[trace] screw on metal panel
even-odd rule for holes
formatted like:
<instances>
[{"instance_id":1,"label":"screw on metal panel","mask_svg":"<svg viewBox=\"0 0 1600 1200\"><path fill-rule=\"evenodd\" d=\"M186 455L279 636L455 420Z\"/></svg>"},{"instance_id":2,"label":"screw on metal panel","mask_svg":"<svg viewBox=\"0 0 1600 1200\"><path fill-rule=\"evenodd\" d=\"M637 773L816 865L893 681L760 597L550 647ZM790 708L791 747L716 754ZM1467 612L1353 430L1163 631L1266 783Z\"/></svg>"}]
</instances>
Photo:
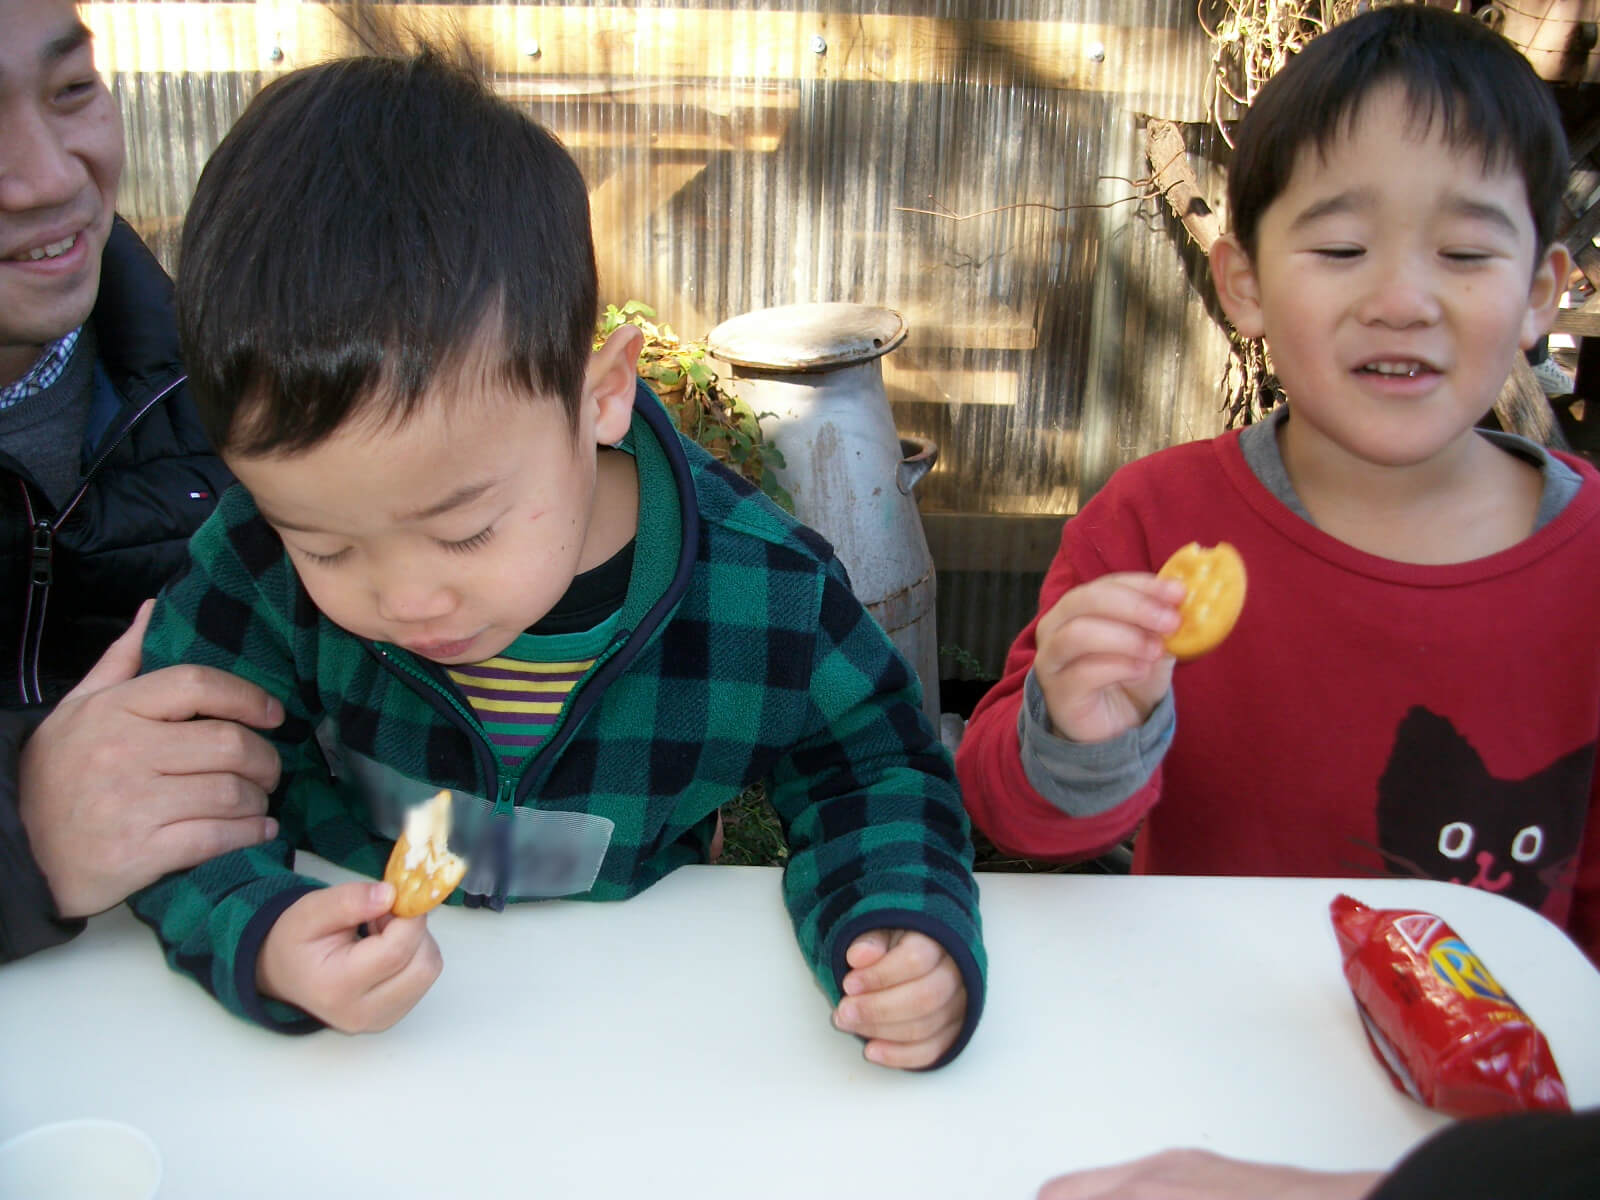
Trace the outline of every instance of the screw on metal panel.
<instances>
[{"instance_id":1,"label":"screw on metal panel","mask_svg":"<svg viewBox=\"0 0 1600 1200\"><path fill-rule=\"evenodd\" d=\"M283 61L284 57L284 52L281 46L277 45L273 45L268 52L269 61L276 63Z\"/></svg>"},{"instance_id":2,"label":"screw on metal panel","mask_svg":"<svg viewBox=\"0 0 1600 1200\"><path fill-rule=\"evenodd\" d=\"M1086 54L1089 60L1096 63L1100 63L1104 61L1106 57L1106 49L1103 43L1096 41L1088 44L1086 48Z\"/></svg>"},{"instance_id":3,"label":"screw on metal panel","mask_svg":"<svg viewBox=\"0 0 1600 1200\"><path fill-rule=\"evenodd\" d=\"M827 50L827 43L825 37L820 34L815 34L811 40L811 49L814 54L819 55L824 55Z\"/></svg>"},{"instance_id":4,"label":"screw on metal panel","mask_svg":"<svg viewBox=\"0 0 1600 1200\"><path fill-rule=\"evenodd\" d=\"M523 53L526 57L537 60L542 56L542 48L536 40L530 40L523 44Z\"/></svg>"}]
</instances>

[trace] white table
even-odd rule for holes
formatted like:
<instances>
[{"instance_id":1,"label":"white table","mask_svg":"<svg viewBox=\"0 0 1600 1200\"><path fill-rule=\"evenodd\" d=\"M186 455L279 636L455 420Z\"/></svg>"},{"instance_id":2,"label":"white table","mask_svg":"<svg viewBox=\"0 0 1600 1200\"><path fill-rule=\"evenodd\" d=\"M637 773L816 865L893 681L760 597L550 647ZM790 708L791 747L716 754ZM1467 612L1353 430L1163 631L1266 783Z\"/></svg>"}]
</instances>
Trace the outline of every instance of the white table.
<instances>
[{"instance_id":1,"label":"white table","mask_svg":"<svg viewBox=\"0 0 1600 1200\"><path fill-rule=\"evenodd\" d=\"M929 1076L889 1072L862 1061L857 1042L830 1029L827 1006L795 950L773 868L685 868L626 904L549 903L496 914L446 908L431 918L447 967L421 1004L394 1029L371 1037L269 1035L228 1015L192 983L166 970L151 934L121 910L97 919L77 941L0 969L0 1137L66 1116L110 1116L144 1128L164 1151L163 1200L461 1197L1029 1197L1049 1175L1179 1144L1322 1167L1384 1166L1444 1121L1394 1091L1367 1049L1340 968L1326 904L1339 889L1375 906L1416 907L1445 917L1547 1033L1576 1105L1600 1104L1600 975L1563 934L1528 910L1486 893L1432 882L980 875L991 968L989 1006L972 1045L952 1066Z\"/></svg>"}]
</instances>

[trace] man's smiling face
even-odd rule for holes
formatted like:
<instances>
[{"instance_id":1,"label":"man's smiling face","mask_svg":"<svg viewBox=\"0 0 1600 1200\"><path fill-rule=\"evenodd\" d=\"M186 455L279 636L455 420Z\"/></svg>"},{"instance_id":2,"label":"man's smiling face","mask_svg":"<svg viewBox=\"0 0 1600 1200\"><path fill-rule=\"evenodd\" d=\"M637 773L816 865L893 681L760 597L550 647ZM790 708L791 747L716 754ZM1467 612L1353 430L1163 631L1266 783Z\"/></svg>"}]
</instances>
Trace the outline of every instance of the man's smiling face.
<instances>
[{"instance_id":1,"label":"man's smiling face","mask_svg":"<svg viewBox=\"0 0 1600 1200\"><path fill-rule=\"evenodd\" d=\"M98 292L101 258L111 228L117 187L124 161L123 135L115 104L95 68L91 39L71 0L0 0L0 385L25 375L43 346L85 322Z\"/></svg>"}]
</instances>

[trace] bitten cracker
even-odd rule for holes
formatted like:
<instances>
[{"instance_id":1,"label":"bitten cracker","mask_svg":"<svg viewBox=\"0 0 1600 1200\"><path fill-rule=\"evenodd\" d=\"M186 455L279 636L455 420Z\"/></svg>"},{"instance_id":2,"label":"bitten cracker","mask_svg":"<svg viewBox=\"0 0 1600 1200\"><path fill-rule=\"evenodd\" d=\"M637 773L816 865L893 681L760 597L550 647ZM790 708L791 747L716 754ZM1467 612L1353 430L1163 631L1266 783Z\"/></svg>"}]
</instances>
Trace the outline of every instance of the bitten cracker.
<instances>
[{"instance_id":1,"label":"bitten cracker","mask_svg":"<svg viewBox=\"0 0 1600 1200\"><path fill-rule=\"evenodd\" d=\"M1241 556L1230 543L1222 542L1208 549L1192 541L1172 554L1157 573L1160 578L1178 580L1186 585L1186 594L1179 607L1181 625L1164 639L1166 647L1179 661L1192 660L1212 650L1228 636L1242 611L1246 590L1246 573Z\"/></svg>"},{"instance_id":2,"label":"bitten cracker","mask_svg":"<svg viewBox=\"0 0 1600 1200\"><path fill-rule=\"evenodd\" d=\"M394 846L384 872L384 880L394 886L396 894L392 912L399 917L414 917L424 914L443 902L461 881L467 869L466 860L449 851L447 844L451 821L451 791L442 790L429 800L408 811L405 830Z\"/></svg>"}]
</instances>

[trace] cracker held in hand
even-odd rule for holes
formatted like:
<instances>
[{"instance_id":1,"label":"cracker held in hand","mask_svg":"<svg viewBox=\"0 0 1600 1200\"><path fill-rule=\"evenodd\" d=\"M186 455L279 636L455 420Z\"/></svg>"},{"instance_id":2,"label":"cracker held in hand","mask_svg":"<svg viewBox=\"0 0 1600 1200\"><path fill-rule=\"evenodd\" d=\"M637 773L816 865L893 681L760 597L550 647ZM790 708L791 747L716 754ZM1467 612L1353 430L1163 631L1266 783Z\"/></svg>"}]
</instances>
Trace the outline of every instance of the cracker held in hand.
<instances>
[{"instance_id":1,"label":"cracker held in hand","mask_svg":"<svg viewBox=\"0 0 1600 1200\"><path fill-rule=\"evenodd\" d=\"M467 861L449 851L447 844L451 821L451 791L442 790L429 800L407 812L405 831L395 844L385 870L384 880L395 887L396 895L392 910L395 916L406 918L420 916L442 903L461 881L467 869Z\"/></svg>"},{"instance_id":2,"label":"cracker held in hand","mask_svg":"<svg viewBox=\"0 0 1600 1200\"><path fill-rule=\"evenodd\" d=\"M1181 661L1194 659L1212 650L1228 636L1242 611L1246 590L1246 573L1241 556L1230 543L1222 542L1208 549L1192 541L1175 552L1158 571L1158 578L1178 580L1186 585L1186 594L1179 607L1181 625L1164 639L1167 650Z\"/></svg>"}]
</instances>

